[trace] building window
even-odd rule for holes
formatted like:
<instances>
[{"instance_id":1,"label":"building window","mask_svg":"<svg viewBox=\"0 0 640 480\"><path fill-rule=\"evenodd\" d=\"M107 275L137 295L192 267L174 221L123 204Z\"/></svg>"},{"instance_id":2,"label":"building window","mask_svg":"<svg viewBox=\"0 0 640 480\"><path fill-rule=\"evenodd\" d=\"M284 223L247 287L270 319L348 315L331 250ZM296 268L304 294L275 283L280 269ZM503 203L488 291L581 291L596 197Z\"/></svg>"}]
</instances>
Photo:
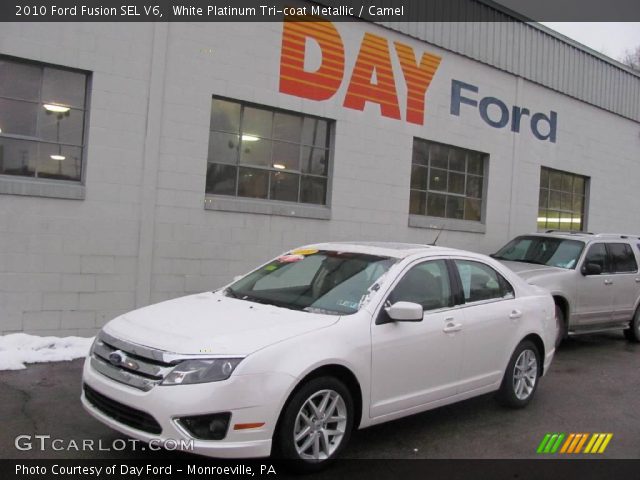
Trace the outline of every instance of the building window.
<instances>
[{"instance_id":1,"label":"building window","mask_svg":"<svg viewBox=\"0 0 640 480\"><path fill-rule=\"evenodd\" d=\"M0 56L0 174L15 176L80 182L83 165L84 127L86 111L87 73L35 63L20 61Z\"/></svg>"},{"instance_id":2,"label":"building window","mask_svg":"<svg viewBox=\"0 0 640 480\"><path fill-rule=\"evenodd\" d=\"M484 177L486 154L415 138L413 144L410 202L410 214L480 222L482 218L482 206L484 195Z\"/></svg>"},{"instance_id":3,"label":"building window","mask_svg":"<svg viewBox=\"0 0 640 480\"><path fill-rule=\"evenodd\" d=\"M543 167L541 169L539 203L539 209L537 224L539 230L548 230L546 229L573 231L582 231L585 227L585 201L589 178L574 174Z\"/></svg>"},{"instance_id":4,"label":"building window","mask_svg":"<svg viewBox=\"0 0 640 480\"><path fill-rule=\"evenodd\" d=\"M327 205L327 194L331 121L291 112L214 97L212 103L206 187L206 194L222 195L321 205Z\"/></svg>"}]
</instances>

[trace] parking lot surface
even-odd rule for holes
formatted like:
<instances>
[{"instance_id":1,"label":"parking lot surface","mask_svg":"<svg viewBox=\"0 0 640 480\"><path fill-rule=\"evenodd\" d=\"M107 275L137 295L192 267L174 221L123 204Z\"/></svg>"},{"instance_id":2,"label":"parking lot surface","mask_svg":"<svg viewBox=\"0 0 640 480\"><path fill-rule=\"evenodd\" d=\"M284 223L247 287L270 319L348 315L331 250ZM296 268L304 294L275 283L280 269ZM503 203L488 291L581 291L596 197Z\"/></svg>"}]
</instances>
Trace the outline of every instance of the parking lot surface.
<instances>
[{"instance_id":1,"label":"parking lot surface","mask_svg":"<svg viewBox=\"0 0 640 480\"><path fill-rule=\"evenodd\" d=\"M640 459L640 345L628 342L618 333L572 338L561 346L549 372L540 382L536 396L530 405L522 410L509 410L498 405L490 394L480 397L360 431L355 433L343 457L359 459L461 459L466 458L511 459L540 457L536 450L545 434L550 432L573 433L613 433L612 438L604 453L597 454L597 458L622 459ZM0 457L26 460L43 458L130 459L160 460L194 458L189 455L176 452L133 451L128 448L123 451L41 450L34 440L32 450L22 451L15 448L15 438L20 435L46 435L64 440L62 446L73 440L79 443L88 438L108 446L113 440L124 437L103 425L84 412L79 401L82 359L71 362L30 365L26 371L0 371L0 417L3 427L0 431ZM577 458L595 458L587 454L579 454Z\"/></svg>"}]
</instances>

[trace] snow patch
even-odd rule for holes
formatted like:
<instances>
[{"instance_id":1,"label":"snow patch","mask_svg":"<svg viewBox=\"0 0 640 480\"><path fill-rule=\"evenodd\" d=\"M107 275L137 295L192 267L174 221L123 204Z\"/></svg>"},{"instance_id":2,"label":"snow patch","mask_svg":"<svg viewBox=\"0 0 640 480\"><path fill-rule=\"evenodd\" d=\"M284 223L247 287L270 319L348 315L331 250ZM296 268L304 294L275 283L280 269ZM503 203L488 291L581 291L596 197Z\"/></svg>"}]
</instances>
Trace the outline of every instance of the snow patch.
<instances>
[{"instance_id":1,"label":"snow patch","mask_svg":"<svg viewBox=\"0 0 640 480\"><path fill-rule=\"evenodd\" d=\"M68 361L87 356L94 337L88 338L71 336L62 338L58 337L44 337L19 333L0 336L0 370L18 370L26 368L25 363L41 363L63 361Z\"/></svg>"}]
</instances>

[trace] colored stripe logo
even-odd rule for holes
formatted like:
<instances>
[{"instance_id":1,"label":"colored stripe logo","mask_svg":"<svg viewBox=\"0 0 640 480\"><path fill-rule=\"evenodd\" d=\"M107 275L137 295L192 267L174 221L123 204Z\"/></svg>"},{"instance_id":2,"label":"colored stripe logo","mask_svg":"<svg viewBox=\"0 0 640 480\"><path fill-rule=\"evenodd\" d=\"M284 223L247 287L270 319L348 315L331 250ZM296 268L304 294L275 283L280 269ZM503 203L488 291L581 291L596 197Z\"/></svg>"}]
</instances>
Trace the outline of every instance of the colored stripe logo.
<instances>
[{"instance_id":1,"label":"colored stripe logo","mask_svg":"<svg viewBox=\"0 0 640 480\"><path fill-rule=\"evenodd\" d=\"M547 433L542 440L537 448L536 453L541 454L577 454L581 453L586 454L600 454L604 453L613 436L613 433Z\"/></svg>"}]
</instances>

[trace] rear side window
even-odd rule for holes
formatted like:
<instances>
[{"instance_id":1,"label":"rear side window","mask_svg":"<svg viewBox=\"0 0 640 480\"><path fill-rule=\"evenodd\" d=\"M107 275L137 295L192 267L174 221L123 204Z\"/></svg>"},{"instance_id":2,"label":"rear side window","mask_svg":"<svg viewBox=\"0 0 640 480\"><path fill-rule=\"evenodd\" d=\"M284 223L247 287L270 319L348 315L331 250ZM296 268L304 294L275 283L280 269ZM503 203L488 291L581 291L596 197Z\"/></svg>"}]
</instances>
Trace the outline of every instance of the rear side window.
<instances>
[{"instance_id":1,"label":"rear side window","mask_svg":"<svg viewBox=\"0 0 640 480\"><path fill-rule=\"evenodd\" d=\"M612 270L615 273L623 273L636 272L638 269L636 260L630 245L625 243L610 243L606 245L609 252Z\"/></svg>"},{"instance_id":2,"label":"rear side window","mask_svg":"<svg viewBox=\"0 0 640 480\"><path fill-rule=\"evenodd\" d=\"M496 271L491 267L485 264L478 262L463 260L454 260L457 269L459 274L465 299L465 303L494 299L513 298L514 294L512 286Z\"/></svg>"}]
</instances>

